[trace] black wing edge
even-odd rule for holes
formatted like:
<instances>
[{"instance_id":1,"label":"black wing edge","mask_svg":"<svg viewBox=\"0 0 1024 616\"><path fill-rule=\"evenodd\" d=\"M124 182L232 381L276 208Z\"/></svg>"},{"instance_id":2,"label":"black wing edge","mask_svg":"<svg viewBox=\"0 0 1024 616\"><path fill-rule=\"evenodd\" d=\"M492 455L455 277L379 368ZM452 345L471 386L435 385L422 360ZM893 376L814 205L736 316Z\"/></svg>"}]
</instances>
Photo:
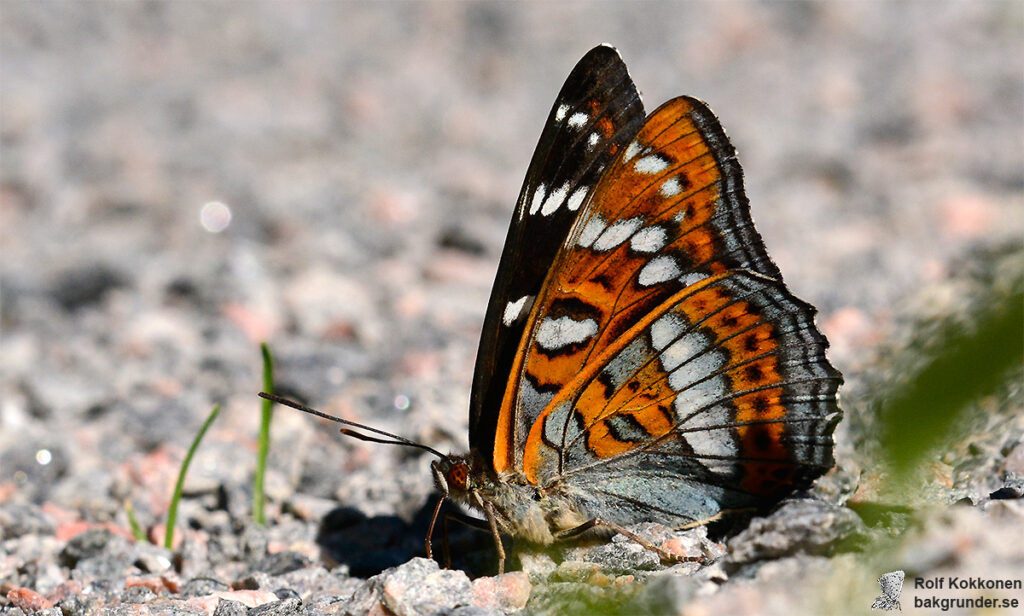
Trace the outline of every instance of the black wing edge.
<instances>
[{"instance_id":1,"label":"black wing edge","mask_svg":"<svg viewBox=\"0 0 1024 616\"><path fill-rule=\"evenodd\" d=\"M554 211L542 215L534 203L539 188L554 192L558 187L569 187L563 194L570 195L583 186L592 189L615 152L631 140L643 123L645 115L639 94L617 49L604 43L592 49L576 64L563 85L549 114L523 184L510 224L484 321L477 357L471 394L469 418L469 443L489 462L492 457L499 410L510 380L510 373L528 314L553 261L581 209L569 210L568 199ZM503 324L508 302L527 297L521 306L518 319L509 324ZM569 120L580 113L587 113L587 122L571 124ZM601 121L610 121L611 131L604 135L599 129L608 127ZM600 138L591 144L594 134Z\"/></svg>"}]
</instances>

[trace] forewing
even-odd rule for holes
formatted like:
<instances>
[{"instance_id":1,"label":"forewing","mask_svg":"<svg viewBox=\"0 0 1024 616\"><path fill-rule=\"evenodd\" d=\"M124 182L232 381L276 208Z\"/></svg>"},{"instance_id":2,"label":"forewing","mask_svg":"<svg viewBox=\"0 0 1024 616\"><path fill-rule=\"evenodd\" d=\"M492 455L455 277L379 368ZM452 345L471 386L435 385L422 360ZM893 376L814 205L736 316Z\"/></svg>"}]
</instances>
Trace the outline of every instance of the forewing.
<instances>
[{"instance_id":1,"label":"forewing","mask_svg":"<svg viewBox=\"0 0 1024 616\"><path fill-rule=\"evenodd\" d=\"M643 121L644 113L640 98L623 62L614 48L604 45L592 49L582 58L567 78L550 113L527 173L509 229L484 322L477 358L470 404L470 442L487 460L491 457L498 411L507 387L514 357L535 298L559 248L564 242L582 204L611 159L636 133Z\"/></svg>"},{"instance_id":2,"label":"forewing","mask_svg":"<svg viewBox=\"0 0 1024 616\"><path fill-rule=\"evenodd\" d=\"M526 442L524 468L528 480L542 486L558 483L584 489L574 491L592 499L603 517L635 522L655 513L660 521L682 523L711 516L722 509L747 505L804 486L832 466L832 430L841 417L835 396L842 379L825 357L827 342L813 324L814 308L792 296L781 282L746 270L730 270L695 282L656 307L592 361L548 406L533 426Z\"/></svg>"},{"instance_id":3,"label":"forewing","mask_svg":"<svg viewBox=\"0 0 1024 616\"><path fill-rule=\"evenodd\" d=\"M884 574L878 579L883 595L892 599L898 600L901 593L902 587L905 577L905 572L900 570L891 572Z\"/></svg>"},{"instance_id":4,"label":"forewing","mask_svg":"<svg viewBox=\"0 0 1024 616\"><path fill-rule=\"evenodd\" d=\"M505 393L498 421L494 461L496 469L522 468L522 449L527 433L547 404L588 362L637 323L646 314L699 277L741 268L779 279L779 272L768 256L752 223L735 152L714 115L702 102L682 96L663 105L647 118L642 128L613 161L590 196L554 264L531 313L526 335L511 371L518 387Z\"/></svg>"}]
</instances>

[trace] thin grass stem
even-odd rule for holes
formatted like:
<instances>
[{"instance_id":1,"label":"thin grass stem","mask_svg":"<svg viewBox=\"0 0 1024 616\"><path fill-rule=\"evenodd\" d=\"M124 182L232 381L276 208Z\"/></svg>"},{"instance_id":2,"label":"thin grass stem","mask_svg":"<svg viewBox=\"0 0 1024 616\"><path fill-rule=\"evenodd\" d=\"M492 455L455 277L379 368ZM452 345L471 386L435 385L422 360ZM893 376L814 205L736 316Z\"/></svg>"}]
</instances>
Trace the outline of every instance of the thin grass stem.
<instances>
[{"instance_id":1,"label":"thin grass stem","mask_svg":"<svg viewBox=\"0 0 1024 616\"><path fill-rule=\"evenodd\" d=\"M220 405L216 404L196 435L183 461L169 507L164 540L164 548L172 549L174 530L178 506L182 495L183 487L188 468L201 440L220 412Z\"/></svg>"},{"instance_id":2,"label":"thin grass stem","mask_svg":"<svg viewBox=\"0 0 1024 616\"><path fill-rule=\"evenodd\" d=\"M254 481L253 498L253 520L260 525L265 525L265 508L264 483L267 460L269 450L270 430L273 402L264 398L262 402L260 431L258 442L258 455ZM273 364L272 357L268 346L265 342L260 344L263 361L263 391L273 393L274 389Z\"/></svg>"}]
</instances>

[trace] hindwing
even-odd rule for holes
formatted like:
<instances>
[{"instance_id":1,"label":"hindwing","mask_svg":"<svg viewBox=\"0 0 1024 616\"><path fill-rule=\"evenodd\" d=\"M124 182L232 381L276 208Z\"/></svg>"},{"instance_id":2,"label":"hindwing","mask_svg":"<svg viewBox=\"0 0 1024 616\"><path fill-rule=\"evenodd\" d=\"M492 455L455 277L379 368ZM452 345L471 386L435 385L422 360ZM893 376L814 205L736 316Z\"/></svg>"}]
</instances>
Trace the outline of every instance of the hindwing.
<instances>
[{"instance_id":1,"label":"hindwing","mask_svg":"<svg viewBox=\"0 0 1024 616\"><path fill-rule=\"evenodd\" d=\"M840 417L835 394L842 379L825 357L826 341L813 324L814 309L791 295L780 282L746 270L731 270L702 279L672 295L601 352L550 403L531 428L525 447L524 470L528 480L541 486L556 482L597 487L609 493L619 489L628 495L636 471L667 475L720 490L730 505L800 487L832 466L832 429Z\"/></svg>"}]
</instances>

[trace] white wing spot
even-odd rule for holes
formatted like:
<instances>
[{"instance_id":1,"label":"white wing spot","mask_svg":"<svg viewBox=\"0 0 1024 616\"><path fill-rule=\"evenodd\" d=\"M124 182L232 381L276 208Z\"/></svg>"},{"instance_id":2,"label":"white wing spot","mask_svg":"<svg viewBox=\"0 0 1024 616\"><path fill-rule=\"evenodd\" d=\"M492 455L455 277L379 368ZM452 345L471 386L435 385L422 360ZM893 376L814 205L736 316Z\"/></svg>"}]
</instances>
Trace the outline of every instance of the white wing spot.
<instances>
[{"instance_id":1,"label":"white wing spot","mask_svg":"<svg viewBox=\"0 0 1024 616\"><path fill-rule=\"evenodd\" d=\"M637 141L633 141L628 146L624 156L624 162L627 162L633 158L641 152L642 148Z\"/></svg>"},{"instance_id":2,"label":"white wing spot","mask_svg":"<svg viewBox=\"0 0 1024 616\"><path fill-rule=\"evenodd\" d=\"M577 245L582 247L589 248L602 232L606 226L606 222L596 215L589 219L578 239Z\"/></svg>"},{"instance_id":3,"label":"white wing spot","mask_svg":"<svg viewBox=\"0 0 1024 616\"><path fill-rule=\"evenodd\" d=\"M527 295L522 297L517 300L508 302L503 314L503 323L507 326L509 326L517 320L522 312L523 308L530 296Z\"/></svg>"},{"instance_id":4,"label":"white wing spot","mask_svg":"<svg viewBox=\"0 0 1024 616\"><path fill-rule=\"evenodd\" d=\"M548 318L544 319L538 328L536 336L537 344L542 348L548 350L558 349L570 345L580 343L596 334L598 330L598 323L593 319L588 319L581 321L576 321L567 315L556 319Z\"/></svg>"},{"instance_id":5,"label":"white wing spot","mask_svg":"<svg viewBox=\"0 0 1024 616\"><path fill-rule=\"evenodd\" d=\"M555 115L555 121L562 121L565 117L568 110L568 106L562 103L557 109Z\"/></svg>"},{"instance_id":6,"label":"white wing spot","mask_svg":"<svg viewBox=\"0 0 1024 616\"><path fill-rule=\"evenodd\" d=\"M705 351L708 345L708 339L700 333L692 332L684 335L662 351L659 358L665 372L671 372L690 359Z\"/></svg>"},{"instance_id":7,"label":"white wing spot","mask_svg":"<svg viewBox=\"0 0 1024 616\"><path fill-rule=\"evenodd\" d=\"M577 211L582 204L589 190L588 187L583 186L576 189L570 197L568 201L567 206L570 211Z\"/></svg>"},{"instance_id":8,"label":"white wing spot","mask_svg":"<svg viewBox=\"0 0 1024 616\"><path fill-rule=\"evenodd\" d=\"M691 412L718 400L727 395L729 390L721 374L712 378L706 378L724 366L725 362L717 353L706 353L675 370L669 375L668 384L674 391L678 392L676 403L678 408L682 405L689 408Z\"/></svg>"},{"instance_id":9,"label":"white wing spot","mask_svg":"<svg viewBox=\"0 0 1024 616\"><path fill-rule=\"evenodd\" d=\"M677 223L681 223L685 218L685 210L681 210L673 217L673 221Z\"/></svg>"},{"instance_id":10,"label":"white wing spot","mask_svg":"<svg viewBox=\"0 0 1024 616\"><path fill-rule=\"evenodd\" d=\"M666 244L667 238L667 232L661 227L653 226L644 229L635 234L630 241L630 246L633 251L648 253L654 252L660 249Z\"/></svg>"},{"instance_id":11,"label":"white wing spot","mask_svg":"<svg viewBox=\"0 0 1024 616\"><path fill-rule=\"evenodd\" d=\"M597 145L600 140L599 134L595 132L590 134L588 138L588 149L593 149Z\"/></svg>"},{"instance_id":12,"label":"white wing spot","mask_svg":"<svg viewBox=\"0 0 1024 616\"><path fill-rule=\"evenodd\" d=\"M681 274L679 267L675 260L672 256L662 255L650 260L640 271L638 281L641 286L649 286L675 278Z\"/></svg>"},{"instance_id":13,"label":"white wing spot","mask_svg":"<svg viewBox=\"0 0 1024 616\"><path fill-rule=\"evenodd\" d=\"M568 126L575 128L579 128L583 126L588 122L589 118L587 114L581 112L577 112L570 116L568 120Z\"/></svg>"},{"instance_id":14,"label":"white wing spot","mask_svg":"<svg viewBox=\"0 0 1024 616\"><path fill-rule=\"evenodd\" d=\"M683 283L684 287L687 287L695 284L709 277L704 274L694 272L686 274L680 277L680 281Z\"/></svg>"},{"instance_id":15,"label":"white wing spot","mask_svg":"<svg viewBox=\"0 0 1024 616\"><path fill-rule=\"evenodd\" d=\"M547 216L555 212L564 201L568 192L569 186L568 181L559 188L555 190L553 190L544 202L540 212L542 216Z\"/></svg>"},{"instance_id":16,"label":"white wing spot","mask_svg":"<svg viewBox=\"0 0 1024 616\"><path fill-rule=\"evenodd\" d=\"M631 237L642 225L642 219L638 217L617 222L607 228L593 244L593 249L597 251L602 252L609 250L618 246Z\"/></svg>"},{"instance_id":17,"label":"white wing spot","mask_svg":"<svg viewBox=\"0 0 1024 616\"><path fill-rule=\"evenodd\" d=\"M678 195L681 191L681 186L677 178L673 177L663 183L659 192L663 197L668 198Z\"/></svg>"},{"instance_id":18,"label":"white wing spot","mask_svg":"<svg viewBox=\"0 0 1024 616\"><path fill-rule=\"evenodd\" d=\"M534 192L529 214L533 215L538 212L543 202L546 191L544 184L539 184Z\"/></svg>"},{"instance_id":19,"label":"white wing spot","mask_svg":"<svg viewBox=\"0 0 1024 616\"><path fill-rule=\"evenodd\" d=\"M654 154L652 155L646 156L636 161L634 167L637 172L647 174L655 174L660 172L668 167L668 162L660 156Z\"/></svg>"},{"instance_id":20,"label":"white wing spot","mask_svg":"<svg viewBox=\"0 0 1024 616\"><path fill-rule=\"evenodd\" d=\"M663 349L682 333L685 325L684 320L676 314L669 312L659 318L651 325L650 332L652 343L655 349L659 351Z\"/></svg>"},{"instance_id":21,"label":"white wing spot","mask_svg":"<svg viewBox=\"0 0 1024 616\"><path fill-rule=\"evenodd\" d=\"M732 459L738 456L737 448L732 438L730 429L724 428L718 428L711 430L705 430L698 432L684 433L683 437L694 452L694 457L711 472L725 475L734 472L734 463ZM707 455L706 459L700 458Z\"/></svg>"}]
</instances>

